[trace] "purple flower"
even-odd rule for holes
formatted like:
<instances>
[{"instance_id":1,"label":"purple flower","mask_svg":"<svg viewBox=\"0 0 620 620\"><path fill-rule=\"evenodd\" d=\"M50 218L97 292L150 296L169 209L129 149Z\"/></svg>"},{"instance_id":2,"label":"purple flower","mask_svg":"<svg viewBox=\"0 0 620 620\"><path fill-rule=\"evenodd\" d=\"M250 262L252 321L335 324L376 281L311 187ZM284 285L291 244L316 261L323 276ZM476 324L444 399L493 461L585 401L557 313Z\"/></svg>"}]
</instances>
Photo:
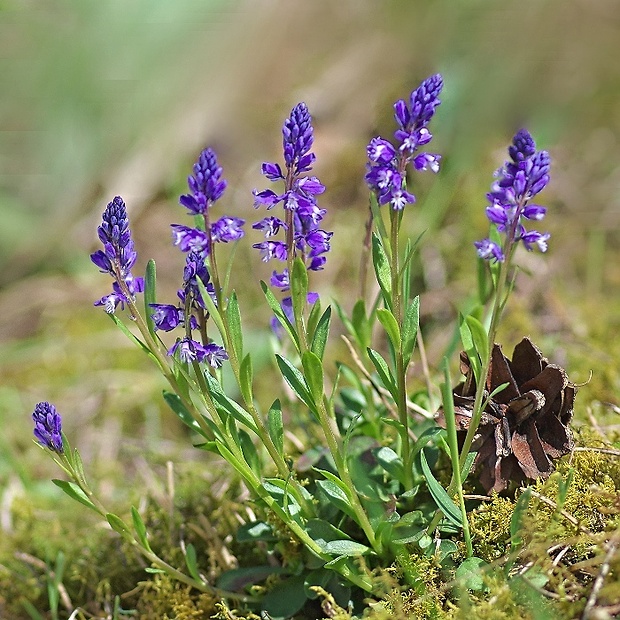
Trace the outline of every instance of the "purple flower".
<instances>
[{"instance_id":1,"label":"purple flower","mask_svg":"<svg viewBox=\"0 0 620 620\"><path fill-rule=\"evenodd\" d=\"M216 300L214 287L210 280L210 274L205 262L205 256L200 253L193 251L187 254L184 270L183 288L178 294L184 304L187 294L202 309L206 308L200 289L198 282L199 279L207 291L214 301Z\"/></svg>"},{"instance_id":2,"label":"purple flower","mask_svg":"<svg viewBox=\"0 0 620 620\"><path fill-rule=\"evenodd\" d=\"M549 181L550 159L547 151L536 151L535 142L527 130L521 129L517 133L508 149L510 159L495 173L496 179L487 195L490 204L486 209L486 215L490 222L496 226L498 231L506 235L503 249L491 249L495 244L487 239L475 243L479 257L503 261L517 242L522 241L525 248L530 252L535 246L542 252L547 251L547 241L551 235L533 230L529 231L523 226L523 220L537 221L543 219L546 213L545 207L529 202L532 198L545 188Z\"/></svg>"},{"instance_id":3,"label":"purple flower","mask_svg":"<svg viewBox=\"0 0 620 620\"><path fill-rule=\"evenodd\" d=\"M286 243L277 241L266 241L261 243L253 244L253 247L260 250L261 255L261 259L263 262L267 262L273 258L283 261L287 261L288 252Z\"/></svg>"},{"instance_id":4,"label":"purple flower","mask_svg":"<svg viewBox=\"0 0 620 620\"><path fill-rule=\"evenodd\" d=\"M373 138L367 148L368 161L365 179L368 186L376 194L379 205L390 204L394 210L402 210L406 205L415 203L416 196L406 190L406 171L408 164L412 164L414 169L420 171L430 170L436 174L439 170L440 155L431 153L415 153L418 149L431 141L432 136L427 127L440 102L439 95L443 86L442 77L438 74L425 79L410 95L409 104L404 100L397 101L394 106L395 117L398 127L394 134L399 146L395 148L390 142L380 137Z\"/></svg>"},{"instance_id":5,"label":"purple flower","mask_svg":"<svg viewBox=\"0 0 620 620\"><path fill-rule=\"evenodd\" d=\"M224 349L215 343L211 343L204 345L190 338L187 337L177 340L173 346L168 350L168 355L172 356L177 352L181 362L190 363L194 361L202 362L206 361L212 368L217 368L221 366L223 361L228 359L228 355Z\"/></svg>"},{"instance_id":6,"label":"purple flower","mask_svg":"<svg viewBox=\"0 0 620 620\"><path fill-rule=\"evenodd\" d=\"M58 454L64 453L61 427L62 422L61 417L54 406L48 402L44 401L37 404L33 413L32 418L34 422L34 435L40 445Z\"/></svg>"},{"instance_id":7,"label":"purple flower","mask_svg":"<svg viewBox=\"0 0 620 620\"><path fill-rule=\"evenodd\" d=\"M111 294L104 296L93 304L96 306L103 306L107 314L113 314L120 303L121 309L123 309L128 300L125 294L122 290L118 282L114 281L112 285L113 291ZM144 291L144 279L141 277L134 277L130 274L124 279L124 284L131 296L134 297L136 293L140 293Z\"/></svg>"},{"instance_id":8,"label":"purple flower","mask_svg":"<svg viewBox=\"0 0 620 620\"><path fill-rule=\"evenodd\" d=\"M286 230L287 226L282 220L276 217L269 216L253 224L253 229L262 230L266 238L268 238L277 235L281 227Z\"/></svg>"},{"instance_id":9,"label":"purple flower","mask_svg":"<svg viewBox=\"0 0 620 620\"><path fill-rule=\"evenodd\" d=\"M184 323L184 313L182 308L169 304L148 304L155 311L151 314L151 318L155 324L156 328L165 331L170 331Z\"/></svg>"},{"instance_id":10,"label":"purple flower","mask_svg":"<svg viewBox=\"0 0 620 620\"><path fill-rule=\"evenodd\" d=\"M194 175L188 177L188 185L191 193L180 196L180 204L187 208L193 214L204 214L211 205L221 197L227 186L227 182L221 178L222 170L217 161L215 153L212 149L208 148L203 150L193 168Z\"/></svg>"},{"instance_id":11,"label":"purple flower","mask_svg":"<svg viewBox=\"0 0 620 620\"><path fill-rule=\"evenodd\" d=\"M171 227L173 230L173 245L178 246L181 251L186 252L194 251L201 253L209 253L210 249L210 240L208 234L198 229L178 224L172 224Z\"/></svg>"},{"instance_id":12,"label":"purple flower","mask_svg":"<svg viewBox=\"0 0 620 620\"><path fill-rule=\"evenodd\" d=\"M234 217L224 216L212 224L211 229L211 237L213 242L223 242L225 243L238 240L244 236L244 232L242 227L245 223L245 220Z\"/></svg>"}]
</instances>

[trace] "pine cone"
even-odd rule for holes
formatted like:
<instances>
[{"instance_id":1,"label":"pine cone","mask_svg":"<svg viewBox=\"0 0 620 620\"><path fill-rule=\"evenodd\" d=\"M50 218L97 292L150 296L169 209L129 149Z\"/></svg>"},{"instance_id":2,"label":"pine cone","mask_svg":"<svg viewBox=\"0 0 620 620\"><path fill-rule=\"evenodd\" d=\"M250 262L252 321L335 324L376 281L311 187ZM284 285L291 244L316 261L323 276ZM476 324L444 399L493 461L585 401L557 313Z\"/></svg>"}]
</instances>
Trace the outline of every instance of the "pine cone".
<instances>
[{"instance_id":1,"label":"pine cone","mask_svg":"<svg viewBox=\"0 0 620 620\"><path fill-rule=\"evenodd\" d=\"M572 417L576 388L569 381L566 371L557 365L549 364L540 351L528 338L524 338L514 349L512 360L507 359L498 344L494 345L486 385L485 398L502 384L507 383L506 387L493 396L484 409L471 449L478 452L475 463L482 485L487 492L505 490L511 480L520 482L526 479L547 478L554 469L552 460L570 452L574 445L572 434L568 426ZM469 359L465 352L461 352L461 371L467 378L453 390L457 429L463 439L471 421L476 385ZM444 412L440 410L437 415L439 424L445 428Z\"/></svg>"}]
</instances>

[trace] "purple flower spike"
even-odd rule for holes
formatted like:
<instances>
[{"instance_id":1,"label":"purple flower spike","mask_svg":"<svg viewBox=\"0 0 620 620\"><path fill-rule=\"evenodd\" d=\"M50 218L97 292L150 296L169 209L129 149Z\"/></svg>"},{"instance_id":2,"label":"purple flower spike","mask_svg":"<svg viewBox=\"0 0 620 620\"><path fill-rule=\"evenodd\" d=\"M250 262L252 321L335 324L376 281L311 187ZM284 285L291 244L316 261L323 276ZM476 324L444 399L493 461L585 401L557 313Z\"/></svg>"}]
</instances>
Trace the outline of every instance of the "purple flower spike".
<instances>
[{"instance_id":1,"label":"purple flower spike","mask_svg":"<svg viewBox=\"0 0 620 620\"><path fill-rule=\"evenodd\" d=\"M58 454L64 453L61 430L62 420L55 407L46 401L37 404L32 415L34 423L34 435L40 445Z\"/></svg>"},{"instance_id":2,"label":"purple flower spike","mask_svg":"<svg viewBox=\"0 0 620 620\"><path fill-rule=\"evenodd\" d=\"M368 162L365 180L370 189L376 194L379 205L390 204L393 210L402 210L406 205L415 203L416 197L406 190L406 170L410 163L416 171L430 170L435 173L439 172L440 155L431 153L416 153L420 147L430 143L432 136L427 127L440 102L439 95L443 86L442 77L438 74L425 79L410 95L409 104L404 100L397 101L394 106L395 117L398 127L394 135L398 143L397 148L381 137L376 137L371 140L367 148Z\"/></svg>"},{"instance_id":3,"label":"purple flower spike","mask_svg":"<svg viewBox=\"0 0 620 620\"><path fill-rule=\"evenodd\" d=\"M313 142L313 130L307 105L303 102L296 105L284 123L282 131L285 171L277 163L265 162L262 166L262 172L271 182L284 182L283 193L277 193L269 188L261 191L254 190L254 208L264 207L269 210L280 204L285 212L282 219L274 216L266 217L253 224L254 229L261 230L268 241L254 244L253 247L260 250L263 262L274 258L285 261L292 257L301 257L309 270L316 270L322 268L326 257L318 258L319 254L327 253L330 248L328 241L332 234L320 229L319 225L327 211L317 206L317 196L325 192L325 187L316 176L301 176L310 171L314 160L314 155L310 152ZM271 280L273 286L283 289L288 288L288 279L276 274ZM281 230L286 231L286 242L272 240Z\"/></svg>"},{"instance_id":4,"label":"purple flower spike","mask_svg":"<svg viewBox=\"0 0 620 620\"><path fill-rule=\"evenodd\" d=\"M107 206L102 216L102 223L98 228L98 236L105 249L97 251L90 256L92 262L104 273L108 273L114 278L113 287L113 292L97 301L94 305L105 307L106 312L112 315L119 304L123 307L125 303L132 301L136 293L143 292L144 288L144 282L142 278L133 276L131 270L137 259L137 254L134 250L134 245L129 227L129 222L125 204L121 197L117 196Z\"/></svg>"},{"instance_id":5,"label":"purple flower spike","mask_svg":"<svg viewBox=\"0 0 620 620\"><path fill-rule=\"evenodd\" d=\"M206 148L200 155L193 169L194 175L188 177L188 185L191 193L180 196L180 204L187 208L193 214L204 214L209 207L222 196L227 186L227 182L221 178L222 172L222 168L219 166L215 152L211 148Z\"/></svg>"},{"instance_id":6,"label":"purple flower spike","mask_svg":"<svg viewBox=\"0 0 620 620\"><path fill-rule=\"evenodd\" d=\"M308 153L313 143L313 130L310 115L306 104L302 102L295 106L291 112L290 116L285 122L282 129L283 137L283 145L284 157L287 168L292 169L298 174L309 170L314 160L314 155Z\"/></svg>"},{"instance_id":7,"label":"purple flower spike","mask_svg":"<svg viewBox=\"0 0 620 620\"><path fill-rule=\"evenodd\" d=\"M125 204L121 197L117 196L107 206L102 217L102 223L98 228L98 236L104 247L104 250L99 250L91 255L91 261L103 272L122 279L129 275L131 269L136 261L137 257L129 228L129 222Z\"/></svg>"},{"instance_id":8,"label":"purple flower spike","mask_svg":"<svg viewBox=\"0 0 620 620\"><path fill-rule=\"evenodd\" d=\"M490 222L496 226L499 232L505 234L505 241L502 249L488 239L475 243L478 253L482 258L503 261L510 253L515 244L522 241L524 247L530 252L536 246L542 253L547 250L548 233L541 233L535 230L528 231L523 224L523 220L538 221L543 219L546 213L546 208L536 204L529 204L530 200L546 187L549 181L550 157L546 151L536 151L535 142L527 130L521 129L516 133L508 150L510 159L496 173L496 179L487 195L490 204L486 209L486 215Z\"/></svg>"}]
</instances>

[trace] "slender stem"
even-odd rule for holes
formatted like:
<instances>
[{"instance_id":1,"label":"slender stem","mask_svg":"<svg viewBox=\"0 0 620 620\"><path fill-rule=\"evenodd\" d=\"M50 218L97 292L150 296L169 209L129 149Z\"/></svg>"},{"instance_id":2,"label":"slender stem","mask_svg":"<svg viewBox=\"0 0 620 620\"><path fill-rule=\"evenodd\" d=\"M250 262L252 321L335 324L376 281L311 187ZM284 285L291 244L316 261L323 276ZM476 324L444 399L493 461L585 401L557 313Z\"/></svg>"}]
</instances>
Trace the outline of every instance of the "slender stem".
<instances>
[{"instance_id":1,"label":"slender stem","mask_svg":"<svg viewBox=\"0 0 620 620\"><path fill-rule=\"evenodd\" d=\"M376 538L374 531L365 510L362 505L360 499L349 471L344 452L341 438L334 419L329 415L325 397L322 402L317 407L319 415L320 423L327 441L328 447L336 465L336 469L341 480L350 491L350 497L353 509L357 517L358 521L370 544L377 554L381 555L382 551L382 545Z\"/></svg>"},{"instance_id":2,"label":"slender stem","mask_svg":"<svg viewBox=\"0 0 620 620\"><path fill-rule=\"evenodd\" d=\"M374 219L371 205L369 200L368 217L365 226L365 234L360 261L360 298L365 301L366 297L368 264L369 264L371 248L373 223Z\"/></svg>"},{"instance_id":3,"label":"slender stem","mask_svg":"<svg viewBox=\"0 0 620 620\"><path fill-rule=\"evenodd\" d=\"M397 400L396 404L399 416L401 444L401 454L404 466L404 484L406 492L413 487L413 473L412 469L413 459L409 435L409 416L407 407L406 366L403 355L401 342L394 352L396 360ZM401 217L401 212L391 209L390 214L390 242L391 282L392 311L401 332L403 328L403 315L399 255L399 232Z\"/></svg>"}]
</instances>

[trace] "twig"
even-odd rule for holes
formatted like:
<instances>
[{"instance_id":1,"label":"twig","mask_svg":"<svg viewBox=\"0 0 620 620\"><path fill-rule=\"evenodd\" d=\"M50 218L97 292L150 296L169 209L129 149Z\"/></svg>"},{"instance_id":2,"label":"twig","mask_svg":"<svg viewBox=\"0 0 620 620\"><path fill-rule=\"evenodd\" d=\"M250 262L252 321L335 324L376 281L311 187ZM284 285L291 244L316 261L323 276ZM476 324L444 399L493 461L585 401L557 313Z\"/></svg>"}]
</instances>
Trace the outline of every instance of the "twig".
<instances>
[{"instance_id":1,"label":"twig","mask_svg":"<svg viewBox=\"0 0 620 620\"><path fill-rule=\"evenodd\" d=\"M580 451L584 451L597 452L616 456L620 456L620 450L616 449L609 448L583 447L579 446L572 448L574 452Z\"/></svg>"},{"instance_id":2,"label":"twig","mask_svg":"<svg viewBox=\"0 0 620 620\"><path fill-rule=\"evenodd\" d=\"M556 502L532 489L531 491L532 495L538 498L539 500L558 511L564 518L572 524L583 533L592 536L593 534L585 527L581 525L577 519L563 509L558 510L558 506Z\"/></svg>"},{"instance_id":3,"label":"twig","mask_svg":"<svg viewBox=\"0 0 620 620\"><path fill-rule=\"evenodd\" d=\"M608 550L595 580L590 594L587 601L582 615L580 620L587 620L591 617L591 613L596 603L597 597L610 570L610 562L617 549L619 536L617 534L614 539L610 540L608 544Z\"/></svg>"}]
</instances>

